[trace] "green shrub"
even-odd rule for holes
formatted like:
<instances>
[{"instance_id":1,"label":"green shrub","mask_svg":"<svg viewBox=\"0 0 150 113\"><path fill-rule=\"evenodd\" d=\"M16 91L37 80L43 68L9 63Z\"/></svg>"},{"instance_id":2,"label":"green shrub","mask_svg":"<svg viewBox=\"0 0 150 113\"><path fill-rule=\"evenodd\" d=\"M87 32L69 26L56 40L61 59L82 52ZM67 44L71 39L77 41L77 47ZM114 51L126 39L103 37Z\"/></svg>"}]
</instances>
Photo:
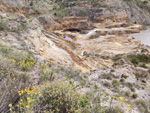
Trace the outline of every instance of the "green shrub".
<instances>
[{"instance_id":1,"label":"green shrub","mask_svg":"<svg viewBox=\"0 0 150 113\"><path fill-rule=\"evenodd\" d=\"M143 53L146 51L143 49L140 51Z\"/></svg>"},{"instance_id":2,"label":"green shrub","mask_svg":"<svg viewBox=\"0 0 150 113\"><path fill-rule=\"evenodd\" d=\"M146 113L145 112L148 108L148 107L147 103L143 100L136 100L135 103L140 112Z\"/></svg>"},{"instance_id":3,"label":"green shrub","mask_svg":"<svg viewBox=\"0 0 150 113\"><path fill-rule=\"evenodd\" d=\"M103 85L106 87L111 88L113 87L111 83L108 81L104 81Z\"/></svg>"},{"instance_id":4,"label":"green shrub","mask_svg":"<svg viewBox=\"0 0 150 113\"><path fill-rule=\"evenodd\" d=\"M70 7L72 7L76 6L76 3L75 2L71 4Z\"/></svg>"},{"instance_id":5,"label":"green shrub","mask_svg":"<svg viewBox=\"0 0 150 113\"><path fill-rule=\"evenodd\" d=\"M50 81L54 80L54 76L52 75L54 75L54 71L51 70L47 68L43 69L41 69L41 80L44 81Z\"/></svg>"},{"instance_id":6,"label":"green shrub","mask_svg":"<svg viewBox=\"0 0 150 113\"><path fill-rule=\"evenodd\" d=\"M113 75L110 73L109 74L105 74L99 75L99 78L105 79L112 80Z\"/></svg>"},{"instance_id":7,"label":"green shrub","mask_svg":"<svg viewBox=\"0 0 150 113\"><path fill-rule=\"evenodd\" d=\"M130 97L131 93L129 90L125 92L125 96Z\"/></svg>"},{"instance_id":8,"label":"green shrub","mask_svg":"<svg viewBox=\"0 0 150 113\"><path fill-rule=\"evenodd\" d=\"M90 91L89 92L88 91L84 97L84 100L82 100L82 105L84 105L83 112L81 113L105 113L105 112L107 108L107 106L103 106L101 101L103 101L107 102L108 100L108 96L106 95L107 94L101 91L101 92L94 93L96 92Z\"/></svg>"},{"instance_id":9,"label":"green shrub","mask_svg":"<svg viewBox=\"0 0 150 113\"><path fill-rule=\"evenodd\" d=\"M55 11L54 15L57 16L57 13Z\"/></svg>"},{"instance_id":10,"label":"green shrub","mask_svg":"<svg viewBox=\"0 0 150 113\"><path fill-rule=\"evenodd\" d=\"M128 79L126 78L130 77L126 75L122 75L122 78Z\"/></svg>"},{"instance_id":11,"label":"green shrub","mask_svg":"<svg viewBox=\"0 0 150 113\"><path fill-rule=\"evenodd\" d=\"M111 69L111 72L115 72L115 70L113 69Z\"/></svg>"},{"instance_id":12,"label":"green shrub","mask_svg":"<svg viewBox=\"0 0 150 113\"><path fill-rule=\"evenodd\" d=\"M134 87L130 87L131 91L134 92L135 92L135 88Z\"/></svg>"},{"instance_id":13,"label":"green shrub","mask_svg":"<svg viewBox=\"0 0 150 113\"><path fill-rule=\"evenodd\" d=\"M146 78L142 75L145 73L136 73L135 75L137 79L144 78Z\"/></svg>"},{"instance_id":14,"label":"green shrub","mask_svg":"<svg viewBox=\"0 0 150 113\"><path fill-rule=\"evenodd\" d=\"M122 54L120 54L115 56L111 59L115 61L116 61L122 58Z\"/></svg>"},{"instance_id":15,"label":"green shrub","mask_svg":"<svg viewBox=\"0 0 150 113\"><path fill-rule=\"evenodd\" d=\"M143 86L140 88L145 89L145 87Z\"/></svg>"},{"instance_id":16,"label":"green shrub","mask_svg":"<svg viewBox=\"0 0 150 113\"><path fill-rule=\"evenodd\" d=\"M135 24L137 24L136 20L134 23Z\"/></svg>"},{"instance_id":17,"label":"green shrub","mask_svg":"<svg viewBox=\"0 0 150 113\"><path fill-rule=\"evenodd\" d=\"M136 93L133 93L132 96L132 98L136 99L138 96Z\"/></svg>"},{"instance_id":18,"label":"green shrub","mask_svg":"<svg viewBox=\"0 0 150 113\"><path fill-rule=\"evenodd\" d=\"M23 53L23 54L19 52L18 51L11 48L3 45L1 43L0 46L0 54L4 57L8 59L14 59L16 61L21 61L19 60L25 57L23 56L27 54L25 53Z\"/></svg>"},{"instance_id":19,"label":"green shrub","mask_svg":"<svg viewBox=\"0 0 150 113\"><path fill-rule=\"evenodd\" d=\"M0 54L4 57L6 57L4 58L10 61L13 61L15 65L19 67L22 71L26 71L32 69L30 68L34 67L35 63L35 60L31 57L33 57L33 53L31 52L25 52L25 51L23 52L24 54L21 53L16 50L9 48L11 47L4 46L0 44Z\"/></svg>"},{"instance_id":20,"label":"green shrub","mask_svg":"<svg viewBox=\"0 0 150 113\"><path fill-rule=\"evenodd\" d=\"M121 78L120 81L123 86L125 83L125 82L124 78Z\"/></svg>"},{"instance_id":21,"label":"green shrub","mask_svg":"<svg viewBox=\"0 0 150 113\"><path fill-rule=\"evenodd\" d=\"M42 86L41 87L41 97L40 97L35 100L35 103L32 107L31 105L33 111L36 112L43 112L43 111L47 112L64 113L73 113L77 111L81 111L80 102L80 96L74 89L74 87L67 82L61 81L58 82L46 83Z\"/></svg>"},{"instance_id":22,"label":"green shrub","mask_svg":"<svg viewBox=\"0 0 150 113\"><path fill-rule=\"evenodd\" d=\"M142 2L145 4L147 4L149 2L145 0L145 1Z\"/></svg>"},{"instance_id":23,"label":"green shrub","mask_svg":"<svg viewBox=\"0 0 150 113\"><path fill-rule=\"evenodd\" d=\"M139 64L139 60L136 58L131 58L131 62L136 66Z\"/></svg>"},{"instance_id":24,"label":"green shrub","mask_svg":"<svg viewBox=\"0 0 150 113\"><path fill-rule=\"evenodd\" d=\"M3 31L4 30L1 20L0 23L0 31Z\"/></svg>"},{"instance_id":25,"label":"green shrub","mask_svg":"<svg viewBox=\"0 0 150 113\"><path fill-rule=\"evenodd\" d=\"M22 24L18 26L18 31L23 31L24 30L26 26Z\"/></svg>"},{"instance_id":26,"label":"green shrub","mask_svg":"<svg viewBox=\"0 0 150 113\"><path fill-rule=\"evenodd\" d=\"M30 4L30 6L33 6L33 1L31 1Z\"/></svg>"},{"instance_id":27,"label":"green shrub","mask_svg":"<svg viewBox=\"0 0 150 113\"><path fill-rule=\"evenodd\" d=\"M35 60L29 57L27 57L23 58L19 63L19 66L22 71L27 71L31 69L33 66L34 68L35 62Z\"/></svg>"},{"instance_id":28,"label":"green shrub","mask_svg":"<svg viewBox=\"0 0 150 113\"><path fill-rule=\"evenodd\" d=\"M97 91L98 87L99 89L98 85L95 84L94 87Z\"/></svg>"},{"instance_id":29,"label":"green shrub","mask_svg":"<svg viewBox=\"0 0 150 113\"><path fill-rule=\"evenodd\" d=\"M147 66L144 62L141 66L141 67L146 68L147 68Z\"/></svg>"},{"instance_id":30,"label":"green shrub","mask_svg":"<svg viewBox=\"0 0 150 113\"><path fill-rule=\"evenodd\" d=\"M147 63L150 62L150 55L142 54L137 56L139 57L138 58L140 61L141 62Z\"/></svg>"},{"instance_id":31,"label":"green shrub","mask_svg":"<svg viewBox=\"0 0 150 113\"><path fill-rule=\"evenodd\" d=\"M125 83L124 85L131 89L131 91L135 92L133 91L135 91L134 84L130 83Z\"/></svg>"},{"instance_id":32,"label":"green shrub","mask_svg":"<svg viewBox=\"0 0 150 113\"><path fill-rule=\"evenodd\" d=\"M12 50L8 47L1 45L0 46L0 52L4 55L6 55L10 53L11 51Z\"/></svg>"},{"instance_id":33,"label":"green shrub","mask_svg":"<svg viewBox=\"0 0 150 113\"><path fill-rule=\"evenodd\" d=\"M80 99L80 104L83 108L87 110L89 106L88 105L89 98L88 95L84 95L86 96L82 96Z\"/></svg>"},{"instance_id":34,"label":"green shrub","mask_svg":"<svg viewBox=\"0 0 150 113\"><path fill-rule=\"evenodd\" d=\"M117 107L114 107L110 109L106 110L106 112L104 113L124 113L124 112L120 107L116 106Z\"/></svg>"},{"instance_id":35,"label":"green shrub","mask_svg":"<svg viewBox=\"0 0 150 113\"><path fill-rule=\"evenodd\" d=\"M119 84L118 80L114 79L112 82L112 85L115 87L119 86Z\"/></svg>"},{"instance_id":36,"label":"green shrub","mask_svg":"<svg viewBox=\"0 0 150 113\"><path fill-rule=\"evenodd\" d=\"M150 8L148 4L148 1L144 0L146 1L136 0L136 2L137 6L148 11L150 11Z\"/></svg>"},{"instance_id":37,"label":"green shrub","mask_svg":"<svg viewBox=\"0 0 150 113\"><path fill-rule=\"evenodd\" d=\"M136 66L140 63L149 63L150 61L150 55L143 54L139 54L137 55L128 55L127 57L129 60L130 61Z\"/></svg>"}]
</instances>

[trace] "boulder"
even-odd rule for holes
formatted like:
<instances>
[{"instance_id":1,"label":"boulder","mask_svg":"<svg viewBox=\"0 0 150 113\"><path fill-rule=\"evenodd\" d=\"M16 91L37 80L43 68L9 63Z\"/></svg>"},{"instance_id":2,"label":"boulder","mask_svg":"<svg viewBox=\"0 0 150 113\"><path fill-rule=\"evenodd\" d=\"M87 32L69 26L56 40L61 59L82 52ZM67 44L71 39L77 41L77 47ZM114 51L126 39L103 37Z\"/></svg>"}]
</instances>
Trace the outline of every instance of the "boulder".
<instances>
[{"instance_id":1,"label":"boulder","mask_svg":"<svg viewBox=\"0 0 150 113\"><path fill-rule=\"evenodd\" d=\"M0 19L3 19L7 17L7 14L5 13L0 13Z\"/></svg>"}]
</instances>

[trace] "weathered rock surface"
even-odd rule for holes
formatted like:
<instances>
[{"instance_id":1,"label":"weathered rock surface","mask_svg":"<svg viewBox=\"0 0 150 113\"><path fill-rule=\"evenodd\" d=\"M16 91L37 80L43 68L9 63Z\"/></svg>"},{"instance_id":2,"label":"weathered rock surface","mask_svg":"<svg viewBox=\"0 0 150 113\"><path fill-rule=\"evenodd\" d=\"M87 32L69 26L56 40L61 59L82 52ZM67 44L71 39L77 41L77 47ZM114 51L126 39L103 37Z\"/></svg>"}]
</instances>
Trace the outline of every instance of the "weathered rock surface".
<instances>
[{"instance_id":1,"label":"weathered rock surface","mask_svg":"<svg viewBox=\"0 0 150 113\"><path fill-rule=\"evenodd\" d=\"M89 19L84 18L74 17L70 17L68 18L58 19L54 20L58 23L59 23L59 25L54 27L54 30L67 30L70 31L68 30L73 31L79 31L92 29L94 27L90 21L87 20Z\"/></svg>"},{"instance_id":2,"label":"weathered rock surface","mask_svg":"<svg viewBox=\"0 0 150 113\"><path fill-rule=\"evenodd\" d=\"M130 53L137 50L136 49L136 48L140 48L141 44L139 41L131 37L122 34L136 32L140 32L143 28L143 27L139 25L130 24L126 23L117 23L115 22L105 26L105 23L94 23L94 24L89 20L85 18L80 18L72 17L60 19L50 21L47 28L46 31L42 28L45 28L45 22L40 20L39 21L40 16L38 19L35 18L31 20L27 21L26 29L25 32L30 32L28 33L23 33L22 29L20 32L20 36L25 38L24 42L27 46L27 47L33 51L34 51L44 59L48 61L51 61L58 64L63 65L72 66L80 69L84 72L88 72L92 70L96 70L100 68L111 67L113 66L113 63L109 57L105 59L99 59L99 54L111 56L117 54L125 54ZM72 41L68 41L64 39L64 36L68 36L74 40ZM11 44L16 43L20 40L16 39L16 41L11 40ZM52 21L54 21L57 23L52 26L50 26L50 25ZM15 44L16 48L21 48L21 44L20 46ZM86 51L88 54L84 55L82 51ZM83 32L88 32L87 34L83 34ZM11 25L10 27L14 27L16 26ZM5 41L6 40L10 42L6 37ZM22 24L24 22L18 22ZM17 26L16 29L20 29ZM55 28L60 28L58 29L54 29ZM50 29L53 29L53 33L52 30ZM17 19L18 20L19 16Z\"/></svg>"},{"instance_id":3,"label":"weathered rock surface","mask_svg":"<svg viewBox=\"0 0 150 113\"><path fill-rule=\"evenodd\" d=\"M92 19L98 19L98 21L102 21L107 18L108 19L109 19L112 21L126 21L127 19L131 22L139 23L150 24L150 12L149 14L150 9L150 5L149 1L146 3L143 2L143 0L132 0L128 1L120 0L114 0L96 1L92 2L88 1L74 1L76 0L71 1L67 1L53 0L48 2L46 1L32 1L32 7L31 5L31 1L21 0L0 0L1 1L6 2L4 3L1 2L0 12L6 12L6 9L10 12L16 11L14 12L19 13L23 13L26 17L28 13L29 14L38 14L48 12L50 11L53 12L53 10L56 10L54 14L57 14L58 11L60 9L65 11L60 13L67 13L68 16L71 16L88 17ZM16 7L10 7L9 5L10 4ZM100 20L97 18L101 17L101 19ZM63 16L63 14L60 15ZM9 6L9 9L7 9L8 8Z\"/></svg>"}]
</instances>

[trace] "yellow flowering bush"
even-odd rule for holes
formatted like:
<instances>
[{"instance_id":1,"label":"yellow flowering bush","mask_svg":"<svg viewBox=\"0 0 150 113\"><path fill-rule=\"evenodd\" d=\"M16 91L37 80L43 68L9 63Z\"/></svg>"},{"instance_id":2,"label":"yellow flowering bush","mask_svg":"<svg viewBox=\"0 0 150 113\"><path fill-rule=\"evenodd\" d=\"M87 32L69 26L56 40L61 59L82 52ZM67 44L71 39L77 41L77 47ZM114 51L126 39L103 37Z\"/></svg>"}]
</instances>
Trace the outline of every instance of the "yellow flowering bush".
<instances>
[{"instance_id":1,"label":"yellow flowering bush","mask_svg":"<svg viewBox=\"0 0 150 113\"><path fill-rule=\"evenodd\" d=\"M12 111L12 104L7 105L10 107L9 110Z\"/></svg>"},{"instance_id":2,"label":"yellow flowering bush","mask_svg":"<svg viewBox=\"0 0 150 113\"><path fill-rule=\"evenodd\" d=\"M44 112L42 111L53 113L55 112L56 113L60 112L65 113L74 113L76 112L81 113L80 99L80 95L75 91L73 86L70 83L62 81L58 81L60 82L54 82L50 83L48 82L41 86L40 90L41 94L39 94L39 97L35 99L35 104L33 105L31 105L33 111L36 112Z\"/></svg>"},{"instance_id":3,"label":"yellow flowering bush","mask_svg":"<svg viewBox=\"0 0 150 113\"><path fill-rule=\"evenodd\" d=\"M23 71L25 71L30 70L33 66L34 68L35 62L36 61L32 58L33 56L32 52L27 52L23 51L24 53L25 54L21 54L21 53L14 50L9 47L4 46L0 44L0 60L4 60L11 63L12 64L18 67Z\"/></svg>"},{"instance_id":4,"label":"yellow flowering bush","mask_svg":"<svg viewBox=\"0 0 150 113\"><path fill-rule=\"evenodd\" d=\"M123 102L127 102L126 103L127 107L130 107L130 104L127 103L128 101L128 99L123 98L125 97L119 97L115 96L114 95L113 100L117 100L121 105Z\"/></svg>"},{"instance_id":5,"label":"yellow flowering bush","mask_svg":"<svg viewBox=\"0 0 150 113\"><path fill-rule=\"evenodd\" d=\"M9 110L13 110L14 106L13 108L14 102L15 104L18 99L19 94L18 96L17 94L18 90L24 89L24 88L29 86L30 80L29 75L26 74L22 72L23 73L18 73L18 71L16 71L17 67L16 69L15 63L15 59L11 59L2 57L0 59L0 101L1 99L0 104L0 113L5 112L3 113L7 112L8 106L9 104Z\"/></svg>"},{"instance_id":6,"label":"yellow flowering bush","mask_svg":"<svg viewBox=\"0 0 150 113\"><path fill-rule=\"evenodd\" d=\"M29 111L30 109L30 107L33 103L34 105L35 97L36 99L39 95L40 98L41 94L39 91L39 88L33 87L30 89L26 87L25 90L18 91L19 97L20 95L20 100L19 100L17 105L14 106L13 107L12 104L7 105L11 108L8 110L12 111L14 110L12 108L14 107L15 109L15 106L17 106L17 110L16 108L14 111L23 111L21 112L25 111Z\"/></svg>"},{"instance_id":7,"label":"yellow flowering bush","mask_svg":"<svg viewBox=\"0 0 150 113\"><path fill-rule=\"evenodd\" d=\"M53 73L52 70L48 69L49 68L45 68L41 70L42 78L42 80L44 80L48 79L49 75Z\"/></svg>"},{"instance_id":8,"label":"yellow flowering bush","mask_svg":"<svg viewBox=\"0 0 150 113\"><path fill-rule=\"evenodd\" d=\"M35 63L34 59L32 59L28 57L25 58L21 60L21 61L17 63L19 66L21 70L25 71L30 70L33 66L34 68Z\"/></svg>"},{"instance_id":9,"label":"yellow flowering bush","mask_svg":"<svg viewBox=\"0 0 150 113\"><path fill-rule=\"evenodd\" d=\"M127 107L128 108L129 108L129 112L133 111L132 110L131 108L130 110L131 105L129 103L128 104L129 100L123 97L114 96L113 99L113 100L117 100L118 103L121 104L125 103Z\"/></svg>"}]
</instances>

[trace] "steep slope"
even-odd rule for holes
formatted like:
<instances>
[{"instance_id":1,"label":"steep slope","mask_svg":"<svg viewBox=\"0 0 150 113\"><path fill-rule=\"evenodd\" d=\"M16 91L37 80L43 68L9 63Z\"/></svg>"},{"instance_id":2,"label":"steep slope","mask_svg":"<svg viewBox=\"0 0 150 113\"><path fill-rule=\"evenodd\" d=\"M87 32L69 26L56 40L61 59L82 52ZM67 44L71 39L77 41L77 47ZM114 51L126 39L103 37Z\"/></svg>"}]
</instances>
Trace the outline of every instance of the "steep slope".
<instances>
[{"instance_id":1,"label":"steep slope","mask_svg":"<svg viewBox=\"0 0 150 113\"><path fill-rule=\"evenodd\" d=\"M116 16L119 18L128 17L128 20L132 22L142 23L146 24L150 24L149 18L150 16L150 2L147 0L118 0L83 0L79 1L73 0L69 1L57 0L59 1L54 1L61 4L64 9L68 9L68 11L69 15L74 16L87 16L93 19L94 18L101 16ZM58 14L56 13L55 13L56 15Z\"/></svg>"}]
</instances>

